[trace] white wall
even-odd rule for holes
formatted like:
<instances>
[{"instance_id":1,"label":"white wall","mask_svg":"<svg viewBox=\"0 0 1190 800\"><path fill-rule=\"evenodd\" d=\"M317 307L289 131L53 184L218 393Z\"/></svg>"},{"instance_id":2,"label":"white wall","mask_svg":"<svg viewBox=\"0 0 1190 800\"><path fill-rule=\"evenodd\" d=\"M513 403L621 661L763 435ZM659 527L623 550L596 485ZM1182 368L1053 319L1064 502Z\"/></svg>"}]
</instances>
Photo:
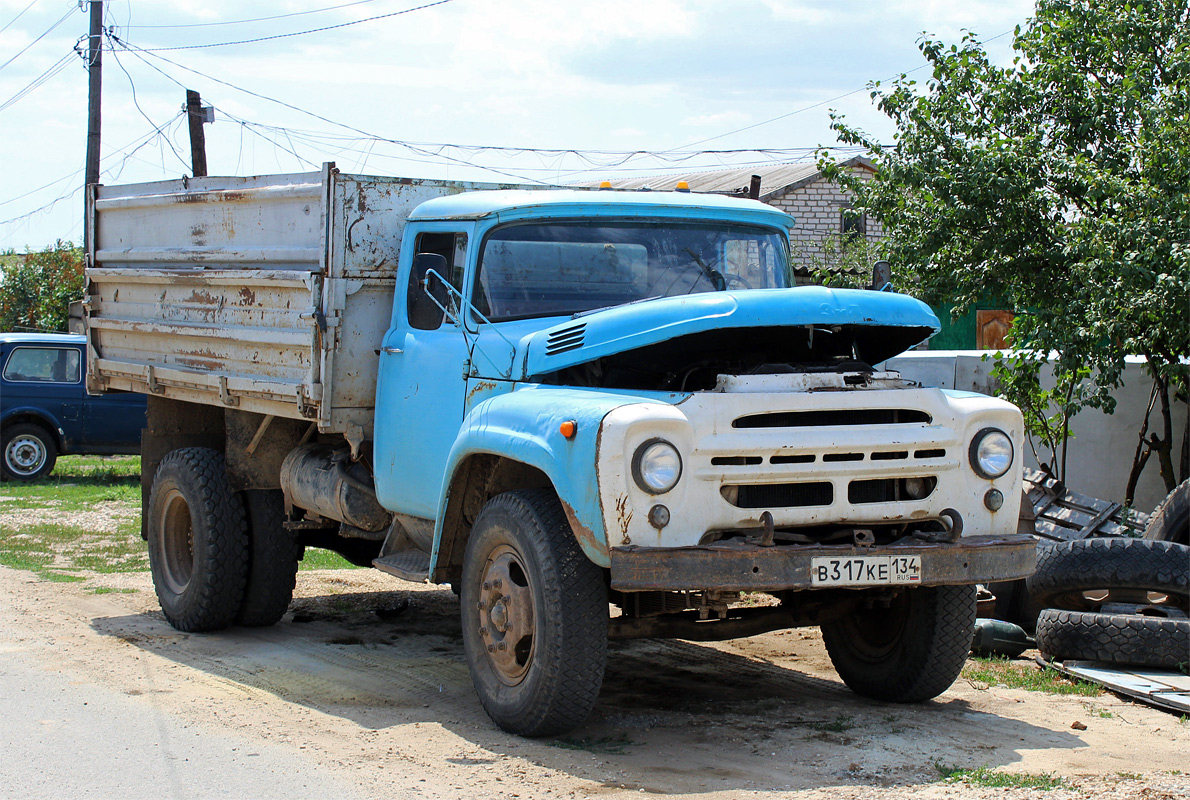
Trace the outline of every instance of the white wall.
<instances>
[{"instance_id":1,"label":"white wall","mask_svg":"<svg viewBox=\"0 0 1190 800\"><path fill-rule=\"evenodd\" d=\"M1072 491L1122 503L1143 417L1149 401L1152 382L1144 369L1142 357L1128 359L1122 386L1115 393L1117 404L1114 414L1108 415L1093 409L1084 410L1073 418L1067 461L1067 484ZM995 362L982 351L911 351L885 362L886 367L900 372L907 378L931 386L992 394L989 374ZM1137 487L1135 507L1141 511L1150 512L1167 494L1155 456L1150 458ZM1173 406L1174 456L1176 464L1186 423L1187 404L1174 402ZM1161 424L1156 408L1150 419L1150 431ZM1038 465L1026 446L1026 463L1033 468Z\"/></svg>"}]
</instances>

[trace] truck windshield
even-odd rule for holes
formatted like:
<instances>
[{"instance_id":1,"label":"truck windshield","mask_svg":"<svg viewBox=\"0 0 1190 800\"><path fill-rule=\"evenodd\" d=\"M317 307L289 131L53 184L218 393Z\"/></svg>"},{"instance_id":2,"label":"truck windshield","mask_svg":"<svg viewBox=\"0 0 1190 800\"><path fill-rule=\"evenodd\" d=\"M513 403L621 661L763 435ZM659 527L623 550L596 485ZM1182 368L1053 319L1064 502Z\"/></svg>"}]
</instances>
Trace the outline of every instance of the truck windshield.
<instances>
[{"instance_id":1,"label":"truck windshield","mask_svg":"<svg viewBox=\"0 0 1190 800\"><path fill-rule=\"evenodd\" d=\"M496 229L484 241L474 285L473 305L492 322L547 316L568 315L646 299L712 291L791 287L792 283L785 233L776 229L722 222L696 223L667 220L600 220L517 223Z\"/></svg>"}]
</instances>

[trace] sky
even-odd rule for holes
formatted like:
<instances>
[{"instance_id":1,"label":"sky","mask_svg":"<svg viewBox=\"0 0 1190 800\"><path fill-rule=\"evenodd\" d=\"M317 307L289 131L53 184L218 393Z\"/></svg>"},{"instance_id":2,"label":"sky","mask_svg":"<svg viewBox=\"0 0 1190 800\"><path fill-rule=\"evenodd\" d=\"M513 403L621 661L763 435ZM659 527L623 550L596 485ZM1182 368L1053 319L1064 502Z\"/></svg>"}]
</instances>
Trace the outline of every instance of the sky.
<instances>
[{"instance_id":1,"label":"sky","mask_svg":"<svg viewBox=\"0 0 1190 800\"><path fill-rule=\"evenodd\" d=\"M249 175L313 171L329 160L344 172L467 180L554 184L653 174L661 188L668 173L811 159L816 148L838 146L829 122L831 109L884 140L891 140L892 126L874 107L867 85L905 73L922 82L930 77L916 43L922 35L957 43L967 29L980 36L997 62L1010 62L1011 31L1033 12L1026 0L885 0L585 0L204 0L107 0L102 105L102 183L119 184L171 179L190 174L189 140L182 108L187 87L215 108L215 123L205 126L210 175ZM0 0L0 252L81 240L87 104L85 50L89 16L77 0Z\"/></svg>"}]
</instances>

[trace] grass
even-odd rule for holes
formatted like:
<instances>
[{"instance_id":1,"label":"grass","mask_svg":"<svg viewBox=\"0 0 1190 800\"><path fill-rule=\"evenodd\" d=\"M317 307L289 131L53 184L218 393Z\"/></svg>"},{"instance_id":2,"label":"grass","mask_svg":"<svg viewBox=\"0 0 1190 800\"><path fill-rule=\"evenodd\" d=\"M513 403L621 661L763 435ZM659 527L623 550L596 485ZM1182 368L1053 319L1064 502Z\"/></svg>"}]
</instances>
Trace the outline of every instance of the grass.
<instances>
[{"instance_id":1,"label":"grass","mask_svg":"<svg viewBox=\"0 0 1190 800\"><path fill-rule=\"evenodd\" d=\"M359 569L363 568L350 563L337 553L320 548L307 547L303 558L299 565L299 570L346 569Z\"/></svg>"},{"instance_id":2,"label":"grass","mask_svg":"<svg viewBox=\"0 0 1190 800\"><path fill-rule=\"evenodd\" d=\"M0 485L0 565L32 572L47 580L58 582L78 582L86 579L81 573L104 574L142 572L149 570L147 548L140 536L140 458L136 456L65 456L59 459L53 473L45 479L31 482L7 481ZM357 568L335 553L318 548L308 548L299 568L304 570ZM100 515L97 522L69 518L98 511ZM101 525L115 520L115 530L100 530Z\"/></svg>"},{"instance_id":3,"label":"grass","mask_svg":"<svg viewBox=\"0 0 1190 800\"><path fill-rule=\"evenodd\" d=\"M1031 662L1018 662L1003 656L980 657L972 656L962 670L962 676L971 681L987 684L1060 695L1099 696L1104 690L1097 685L1082 681L1069 679L1050 667L1042 668Z\"/></svg>"},{"instance_id":4,"label":"grass","mask_svg":"<svg viewBox=\"0 0 1190 800\"><path fill-rule=\"evenodd\" d=\"M841 715L831 722L824 722L814 723L812 727L820 731L842 733L855 727L852 716L845 715Z\"/></svg>"},{"instance_id":5,"label":"grass","mask_svg":"<svg viewBox=\"0 0 1190 800\"><path fill-rule=\"evenodd\" d=\"M934 765L942 780L948 783L963 783L969 785L990 788L1012 788L1033 789L1046 791L1061 788L1071 788L1062 778L1050 773L1035 774L1023 773L1000 772L987 767L968 769L948 766L935 762Z\"/></svg>"}]
</instances>

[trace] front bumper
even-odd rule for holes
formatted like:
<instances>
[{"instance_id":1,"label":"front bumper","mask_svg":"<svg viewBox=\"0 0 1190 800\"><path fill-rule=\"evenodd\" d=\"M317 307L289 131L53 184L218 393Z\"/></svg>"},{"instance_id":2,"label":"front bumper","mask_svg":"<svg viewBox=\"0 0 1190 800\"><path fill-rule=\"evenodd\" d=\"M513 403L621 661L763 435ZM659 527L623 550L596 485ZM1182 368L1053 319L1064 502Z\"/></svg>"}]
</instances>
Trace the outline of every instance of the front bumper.
<instances>
[{"instance_id":1,"label":"front bumper","mask_svg":"<svg viewBox=\"0 0 1190 800\"><path fill-rule=\"evenodd\" d=\"M922 581L913 585L927 586L987 583L1028 577L1036 567L1036 544L1033 537L1025 535L991 536L966 536L953 543L902 542L885 546L858 547L853 545L789 545L765 547L737 540L697 546L669 548L619 547L611 548L611 589L622 591L763 591L812 589L811 561L814 557L891 556L921 556ZM857 584L842 588L867 588L877 584Z\"/></svg>"}]
</instances>

